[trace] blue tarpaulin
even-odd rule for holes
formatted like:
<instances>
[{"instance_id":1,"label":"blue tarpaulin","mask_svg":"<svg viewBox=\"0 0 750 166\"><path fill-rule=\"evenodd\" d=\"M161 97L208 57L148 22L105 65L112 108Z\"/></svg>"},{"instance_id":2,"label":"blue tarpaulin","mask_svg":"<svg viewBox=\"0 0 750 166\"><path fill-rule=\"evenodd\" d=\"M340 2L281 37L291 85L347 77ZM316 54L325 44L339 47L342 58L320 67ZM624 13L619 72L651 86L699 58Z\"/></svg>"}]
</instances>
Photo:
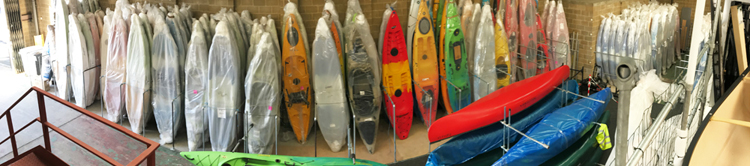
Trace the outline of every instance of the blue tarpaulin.
<instances>
[{"instance_id":1,"label":"blue tarpaulin","mask_svg":"<svg viewBox=\"0 0 750 166\"><path fill-rule=\"evenodd\" d=\"M581 99L568 106L559 109L547 115L537 124L532 127L526 134L544 144L549 145L548 149L528 138L524 137L516 144L499 160L494 163L493 166L508 165L521 165L526 166L539 165L565 150L580 138L602 114L611 96L610 88L607 88L599 92L588 97L598 100L598 101L587 99ZM604 101L604 103L600 103L599 101Z\"/></svg>"},{"instance_id":2,"label":"blue tarpaulin","mask_svg":"<svg viewBox=\"0 0 750 166\"><path fill-rule=\"evenodd\" d=\"M426 165L430 166L445 165L453 165L462 163L469 160L478 155L495 149L500 147L507 141L511 143L519 139L519 134L498 122L481 128L455 137L449 141L432 151L428 157L428 161ZM557 109L562 107L564 98L566 102L571 102L577 98L575 94L565 93L556 89L535 104L523 111L515 115L511 116L511 126L521 131L524 131L542 119L547 114ZM575 80L565 81L561 87L571 92L578 93L578 85ZM506 134L508 139L504 139Z\"/></svg>"}]
</instances>

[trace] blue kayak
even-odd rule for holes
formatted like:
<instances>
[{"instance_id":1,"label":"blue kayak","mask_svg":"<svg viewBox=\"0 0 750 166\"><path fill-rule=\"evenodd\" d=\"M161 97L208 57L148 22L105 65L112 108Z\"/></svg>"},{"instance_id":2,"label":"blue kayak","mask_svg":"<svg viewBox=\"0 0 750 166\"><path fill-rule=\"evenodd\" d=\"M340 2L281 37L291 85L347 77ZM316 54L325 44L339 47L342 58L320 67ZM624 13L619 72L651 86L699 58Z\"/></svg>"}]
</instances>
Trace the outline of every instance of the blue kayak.
<instances>
[{"instance_id":1,"label":"blue kayak","mask_svg":"<svg viewBox=\"0 0 750 166\"><path fill-rule=\"evenodd\" d=\"M430 154L426 165L430 166L445 165L453 165L462 163L471 159L478 155L501 147L504 143L505 134L508 134L508 141L512 143L519 139L520 135L502 124L498 122L482 128L457 136L434 150ZM559 90L554 90L538 102L525 110L515 115L511 116L511 126L521 131L524 131L541 120L546 115L557 109L562 107L563 102L568 103L574 101L577 97L576 95L563 92ZM568 91L578 93L578 83L574 80L569 80L560 85Z\"/></svg>"},{"instance_id":2,"label":"blue kayak","mask_svg":"<svg viewBox=\"0 0 750 166\"><path fill-rule=\"evenodd\" d=\"M602 115L611 95L610 89L607 88L588 97L605 102L603 103L588 99L581 99L568 106L559 109L547 115L541 121L526 132L526 135L550 146L548 149L528 138L524 137L517 143L499 160L494 163L493 166L508 165L522 165L526 166L533 165L539 165L555 156L566 149L578 140L587 131L594 126L593 122L597 120Z\"/></svg>"}]
</instances>

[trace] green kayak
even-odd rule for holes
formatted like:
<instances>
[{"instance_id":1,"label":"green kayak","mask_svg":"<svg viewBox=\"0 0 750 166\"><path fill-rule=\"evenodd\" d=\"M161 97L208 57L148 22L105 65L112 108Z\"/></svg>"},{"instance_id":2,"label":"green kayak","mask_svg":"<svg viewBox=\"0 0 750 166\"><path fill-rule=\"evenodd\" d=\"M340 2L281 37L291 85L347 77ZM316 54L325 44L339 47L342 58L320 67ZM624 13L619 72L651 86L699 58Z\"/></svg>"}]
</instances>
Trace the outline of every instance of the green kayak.
<instances>
[{"instance_id":1,"label":"green kayak","mask_svg":"<svg viewBox=\"0 0 750 166\"><path fill-rule=\"evenodd\" d=\"M471 94L472 92L468 81L469 77L467 63L467 50L465 46L463 30L461 28L461 22L457 7L452 3L446 4L446 12L447 12L446 16L445 39L445 45L440 49L444 49L445 59L446 80L450 82L447 86L451 109L454 113L458 111L471 103Z\"/></svg>"},{"instance_id":2,"label":"green kayak","mask_svg":"<svg viewBox=\"0 0 750 166\"><path fill-rule=\"evenodd\" d=\"M577 141L567 149L551 159L542 164L544 166L565 166L588 165L595 165L594 163L598 162L602 155L603 151L599 147L599 145L596 139L597 131L597 126L593 124L593 128L589 129L589 131L585 133L583 137ZM606 124L609 119L609 112L605 110L605 112L598 122Z\"/></svg>"},{"instance_id":3,"label":"green kayak","mask_svg":"<svg viewBox=\"0 0 750 166\"><path fill-rule=\"evenodd\" d=\"M549 165L595 165L594 163L598 162L604 151L598 148L598 144L595 138L597 129L587 131L582 138L577 141L569 148L553 158L542 164L546 166ZM491 165L496 161L500 159L504 153L502 148L497 148L497 149L478 155L470 160L460 164L458 166ZM607 123L609 119L609 112L605 111L598 123ZM591 157L584 157L589 156Z\"/></svg>"},{"instance_id":4,"label":"green kayak","mask_svg":"<svg viewBox=\"0 0 750 166\"><path fill-rule=\"evenodd\" d=\"M308 165L313 166L320 165L324 165L328 166L333 165L353 165L376 166L386 166L382 164L366 160L357 159L356 163L352 163L352 159L348 158L320 157L304 157L292 156L274 155L254 154L230 152L193 151L195 152L182 152L179 154L190 162L198 166L235 166L258 165L281 165L285 166L294 165Z\"/></svg>"}]
</instances>

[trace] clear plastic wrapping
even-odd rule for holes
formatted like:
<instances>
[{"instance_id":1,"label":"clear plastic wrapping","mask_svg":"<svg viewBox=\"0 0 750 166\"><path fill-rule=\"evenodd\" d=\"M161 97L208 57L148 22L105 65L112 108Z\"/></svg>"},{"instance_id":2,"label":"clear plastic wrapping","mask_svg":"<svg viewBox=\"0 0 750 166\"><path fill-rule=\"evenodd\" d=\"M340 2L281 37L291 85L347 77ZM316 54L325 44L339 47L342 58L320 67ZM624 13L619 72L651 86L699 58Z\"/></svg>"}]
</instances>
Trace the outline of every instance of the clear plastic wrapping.
<instances>
[{"instance_id":1,"label":"clear plastic wrapping","mask_svg":"<svg viewBox=\"0 0 750 166\"><path fill-rule=\"evenodd\" d=\"M68 13L68 9L64 0L59 0L56 10L57 13L56 18L57 25L56 32L56 54L54 58L56 62L53 62L54 73L56 80L56 84L58 92L57 96L64 100L69 100L69 94L71 89L70 85L68 63L69 65L68 46ZM107 118L114 121L115 119Z\"/></svg>"},{"instance_id":2,"label":"clear plastic wrapping","mask_svg":"<svg viewBox=\"0 0 750 166\"><path fill-rule=\"evenodd\" d=\"M161 20L157 19L151 58L152 67L152 71L154 75L153 86L153 98L152 103L154 110L154 116L156 120L160 135L160 144L171 143L179 128L182 120L182 108L181 87L182 83L179 76L182 70L180 70L178 45L179 41L174 40L170 34L166 23L161 23Z\"/></svg>"},{"instance_id":3,"label":"clear plastic wrapping","mask_svg":"<svg viewBox=\"0 0 750 166\"><path fill-rule=\"evenodd\" d=\"M240 120L238 114L242 104L241 98L243 95L241 90L242 82L240 74L243 70L239 67L240 61L238 48L229 26L228 20L223 19L216 25L216 29L213 41L209 49L207 84L205 98L206 104L206 114L208 115L210 139L213 151L230 151L237 137L238 131L238 127Z\"/></svg>"},{"instance_id":4,"label":"clear plastic wrapping","mask_svg":"<svg viewBox=\"0 0 750 166\"><path fill-rule=\"evenodd\" d=\"M481 6L477 3L473 4L471 16L465 29L461 29L463 30L465 35L465 39L464 39L466 47L467 52L466 56L467 60L467 66L469 70L469 73L473 73L475 62L475 47L477 40L476 34L477 34L478 25L480 21L481 14ZM473 83L473 78L469 81Z\"/></svg>"},{"instance_id":5,"label":"clear plastic wrapping","mask_svg":"<svg viewBox=\"0 0 750 166\"><path fill-rule=\"evenodd\" d=\"M392 4L386 4L386 9L383 13L383 18L380 26L378 40L378 55L382 55L382 50L384 39L383 40L384 36L386 30L387 24L391 14L392 14L393 8L391 5Z\"/></svg>"},{"instance_id":6,"label":"clear plastic wrapping","mask_svg":"<svg viewBox=\"0 0 750 166\"><path fill-rule=\"evenodd\" d=\"M84 60L87 60L88 54L85 36L81 30L82 29L76 13L69 15L69 22L68 26L69 30L69 37L67 42L69 47L68 50L70 57L69 56L70 63L69 72L71 85L73 94L76 101L75 103L77 106L85 108L85 99L84 90L86 89L84 85L85 84L84 71L88 66L88 63Z\"/></svg>"},{"instance_id":7,"label":"clear plastic wrapping","mask_svg":"<svg viewBox=\"0 0 750 166\"><path fill-rule=\"evenodd\" d=\"M120 117L124 112L122 108L124 100L124 87L122 86L125 82L125 78L128 36L129 27L121 16L122 13L118 7L115 12L113 17L109 33L109 43L107 51L107 68L105 77L106 79L104 97L108 114L108 119L114 122L118 122Z\"/></svg>"},{"instance_id":8,"label":"clear plastic wrapping","mask_svg":"<svg viewBox=\"0 0 750 166\"><path fill-rule=\"evenodd\" d=\"M565 14L562 4L563 3L559 3L556 10L555 9L556 14L552 15L555 19L554 32L552 32L553 38L552 42L554 47L552 53L556 59L554 60L555 64L554 65L554 69L563 65L571 65L574 63L571 59L570 46L569 39L570 39L569 35L569 31Z\"/></svg>"},{"instance_id":9,"label":"clear plastic wrapping","mask_svg":"<svg viewBox=\"0 0 750 166\"><path fill-rule=\"evenodd\" d=\"M89 58L89 62L91 66L86 73L90 72L94 75L92 75L94 81L91 85L93 89L92 89L89 97L91 101L91 103L100 96L100 84L99 86L100 80L100 65L101 61L100 46L101 32L100 34L101 28L100 23L97 14L92 13L88 13L85 15L89 24L92 39L91 43L93 47L88 49L94 53L89 57L94 59L93 63Z\"/></svg>"},{"instance_id":10,"label":"clear plastic wrapping","mask_svg":"<svg viewBox=\"0 0 750 166\"><path fill-rule=\"evenodd\" d=\"M497 84L497 89L501 88L510 84L510 79L507 78L512 76L512 71L514 71L510 67L514 65L510 63L511 59L509 51L508 40L507 34L501 18L502 13L498 11L496 15L495 30L494 34L495 38L495 49L496 71L498 79Z\"/></svg>"},{"instance_id":11,"label":"clear plastic wrapping","mask_svg":"<svg viewBox=\"0 0 750 166\"><path fill-rule=\"evenodd\" d=\"M44 57L46 57L46 60L43 60L42 69L42 76L44 80L49 80L52 76L52 70L51 61L55 59L52 58L57 55L56 50L56 46L55 27L52 25L48 25L47 28L47 32L44 47Z\"/></svg>"},{"instance_id":12,"label":"clear plastic wrapping","mask_svg":"<svg viewBox=\"0 0 750 166\"><path fill-rule=\"evenodd\" d=\"M609 18L603 18L600 25L599 30L597 37L596 47L595 62L595 63L599 65L603 65L603 62L604 57L608 55L606 55L602 54L607 52L606 49L606 44L604 43L607 43L606 36L606 32L608 29L608 23ZM602 74L605 73L602 71L597 73L600 78L604 78Z\"/></svg>"},{"instance_id":13,"label":"clear plastic wrapping","mask_svg":"<svg viewBox=\"0 0 750 166\"><path fill-rule=\"evenodd\" d=\"M264 154L271 154L273 151L273 147L276 140L276 133L280 124L276 118L280 115L281 89L281 84L278 72L280 63L276 63L276 56L280 56L272 49L275 49L269 32L261 33L260 42L252 49L256 49L255 55L249 64L249 68L245 80L245 94L246 98L245 103L245 125L244 123L247 150L249 153Z\"/></svg>"},{"instance_id":14,"label":"clear plastic wrapping","mask_svg":"<svg viewBox=\"0 0 750 166\"><path fill-rule=\"evenodd\" d=\"M509 66L509 70L511 70L511 73L514 73L510 81L511 83L516 81L517 76L519 76L518 71L515 66L518 60L517 56L518 46L518 30L519 26L517 14L517 1L510 0L506 0L504 13L504 25L508 40L507 39L510 60L511 66Z\"/></svg>"},{"instance_id":15,"label":"clear plastic wrapping","mask_svg":"<svg viewBox=\"0 0 750 166\"><path fill-rule=\"evenodd\" d=\"M381 76L380 62L376 46L369 29L370 26L364 16L357 0L348 0L346 25L344 33L346 42L345 47L347 55L347 81L349 97L352 112L357 119L356 125L367 148L370 153L374 152L375 148L376 137L381 107L383 100L380 86Z\"/></svg>"},{"instance_id":16,"label":"clear plastic wrapping","mask_svg":"<svg viewBox=\"0 0 750 166\"><path fill-rule=\"evenodd\" d=\"M125 94L125 105L132 132L141 133L144 128L145 128L146 122L151 116L151 97L154 92L151 88L152 87L151 46L148 41L152 38L147 36L143 24L148 24L143 22L138 16L134 14L131 19L131 26L127 48L127 58L126 67L127 71L126 75Z\"/></svg>"},{"instance_id":17,"label":"clear plastic wrapping","mask_svg":"<svg viewBox=\"0 0 750 166\"><path fill-rule=\"evenodd\" d=\"M482 8L482 14L476 30L476 38L474 67L472 72L476 76L470 79L474 79L473 84L473 102L495 91L497 87L497 74L495 70L495 47L496 47L492 17L491 7L488 5Z\"/></svg>"},{"instance_id":18,"label":"clear plastic wrapping","mask_svg":"<svg viewBox=\"0 0 750 166\"><path fill-rule=\"evenodd\" d=\"M350 119L342 72L339 66L339 59L336 44L329 28L327 22L324 18L320 18L316 28L315 38L313 44L313 81L317 82L314 87L317 115L319 126L324 137L327 143L333 152L337 152L341 150L342 146L346 144L347 131Z\"/></svg>"},{"instance_id":19,"label":"clear plastic wrapping","mask_svg":"<svg viewBox=\"0 0 750 166\"><path fill-rule=\"evenodd\" d=\"M208 140L207 136L208 124L207 119L204 115L204 98L206 91L208 60L208 47L203 28L200 22L193 22L193 30L186 57L185 76L185 89L183 93L185 94L185 118L188 141L188 147L190 151L196 150L199 145L200 144Z\"/></svg>"},{"instance_id":20,"label":"clear plastic wrapping","mask_svg":"<svg viewBox=\"0 0 750 166\"><path fill-rule=\"evenodd\" d=\"M519 0L518 9L519 17L519 44L519 52L522 56L521 61L521 65L524 69L524 74L522 75L516 74L522 77L519 79L529 78L536 75L537 65L537 30L536 19L535 15L536 13L536 9L533 0Z\"/></svg>"}]
</instances>

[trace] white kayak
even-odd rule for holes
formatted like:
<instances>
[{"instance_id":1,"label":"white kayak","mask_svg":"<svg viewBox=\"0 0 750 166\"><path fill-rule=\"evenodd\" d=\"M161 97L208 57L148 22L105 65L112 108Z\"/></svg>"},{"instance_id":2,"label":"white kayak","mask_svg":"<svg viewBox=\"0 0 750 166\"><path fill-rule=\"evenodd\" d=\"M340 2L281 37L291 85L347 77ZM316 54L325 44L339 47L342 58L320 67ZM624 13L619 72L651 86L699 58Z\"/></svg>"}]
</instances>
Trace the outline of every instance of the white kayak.
<instances>
[{"instance_id":1,"label":"white kayak","mask_svg":"<svg viewBox=\"0 0 750 166\"><path fill-rule=\"evenodd\" d=\"M128 38L128 26L122 16L122 11L116 10L112 18L111 27L109 37L109 44L107 50L107 67L105 77L106 81L105 83L104 98L108 114L107 118L114 122L118 122L123 112L122 108L124 86L125 80L127 46Z\"/></svg>"},{"instance_id":2,"label":"white kayak","mask_svg":"<svg viewBox=\"0 0 750 166\"><path fill-rule=\"evenodd\" d=\"M157 18L155 26L155 32L151 58L153 78L153 99L152 103L154 110L154 115L160 135L160 144L171 143L174 137L179 130L180 124L182 121L182 97L180 92L182 88L182 82L180 78L181 71L180 68L180 55L178 49L179 41L174 40L169 32L172 28L168 28L166 23L161 22L160 18ZM168 18L167 22L173 21Z\"/></svg>"},{"instance_id":3,"label":"white kayak","mask_svg":"<svg viewBox=\"0 0 750 166\"><path fill-rule=\"evenodd\" d=\"M71 88L69 77L69 66L68 38L68 26L69 22L68 17L69 13L68 8L64 0L60 0L58 3L64 5L57 5L56 13L58 13L56 16L56 21L58 24L63 26L56 26L56 53L57 53L56 58L55 69L57 69L53 72L55 75L58 94L57 96L64 100L69 100L69 96ZM114 121L114 119L108 118L109 119Z\"/></svg>"},{"instance_id":4,"label":"white kayak","mask_svg":"<svg viewBox=\"0 0 750 166\"><path fill-rule=\"evenodd\" d=\"M313 81L317 82L314 87L317 115L316 115L320 129L327 143L333 152L338 152L346 142L347 131L349 124L349 110L345 93L344 83L337 50L335 43L330 30L324 18L320 18L317 25L315 38L313 44L313 57L312 61L313 67Z\"/></svg>"},{"instance_id":5,"label":"white kayak","mask_svg":"<svg viewBox=\"0 0 750 166\"><path fill-rule=\"evenodd\" d=\"M143 24L149 24L144 22L134 13L131 17L131 26L128 38L126 67L127 71L126 75L125 96L125 105L132 132L141 133L145 126L147 121L151 115L151 98L154 93L152 90L151 46L148 41L152 38L146 35Z\"/></svg>"},{"instance_id":6,"label":"white kayak","mask_svg":"<svg viewBox=\"0 0 750 166\"><path fill-rule=\"evenodd\" d=\"M68 27L69 29L68 48L70 64L70 79L75 100L75 104L80 107L85 108L90 103L89 99L92 103L94 96L90 96L88 92L95 92L92 85L95 84L94 76L94 72L84 72L91 66L89 63L89 53L93 52L88 51L87 38L85 32L88 28L87 24L82 25L82 21L80 19L84 17L77 14L70 14Z\"/></svg>"},{"instance_id":7,"label":"white kayak","mask_svg":"<svg viewBox=\"0 0 750 166\"><path fill-rule=\"evenodd\" d=\"M260 39L257 44L252 49L256 49L255 54L249 64L249 68L245 80L245 113L246 145L249 153L260 154L272 154L273 148L276 138L275 132L280 124L276 118L280 115L281 91L281 84L278 72L280 63L276 63L276 57L280 55L274 50L273 40L268 32L265 32L260 35Z\"/></svg>"},{"instance_id":8,"label":"white kayak","mask_svg":"<svg viewBox=\"0 0 750 166\"><path fill-rule=\"evenodd\" d=\"M240 63L239 52L234 37L226 20L221 20L216 26L216 30L212 44L209 50L207 83L205 100L207 105L206 114L208 114L210 138L213 151L230 151L234 142L237 138L237 127L240 121L238 112L242 105L241 100L243 95L241 90L242 82L240 72L245 70L239 69Z\"/></svg>"},{"instance_id":9,"label":"white kayak","mask_svg":"<svg viewBox=\"0 0 750 166\"><path fill-rule=\"evenodd\" d=\"M411 69L412 65L412 58L413 42L416 26L419 8L421 0L411 0L410 4L409 15L406 34L407 34L406 43L407 41L407 48L408 58L410 66ZM431 3L430 5L427 6L431 6Z\"/></svg>"},{"instance_id":10,"label":"white kayak","mask_svg":"<svg viewBox=\"0 0 750 166\"><path fill-rule=\"evenodd\" d=\"M475 32L476 32L476 38L474 52L474 64L471 70L474 75L473 87L473 102L493 92L497 89L497 74L495 70L495 38L491 7L488 4L481 8L481 17L477 21L479 22Z\"/></svg>"},{"instance_id":11,"label":"white kayak","mask_svg":"<svg viewBox=\"0 0 750 166\"><path fill-rule=\"evenodd\" d=\"M204 115L204 108L203 106L206 90L208 62L208 47L203 28L200 22L198 21L193 23L193 30L186 57L185 68L185 88L183 93L185 94L185 112L186 126L188 141L188 147L190 151L196 150L199 144L203 143L208 140L207 136L208 124Z\"/></svg>"}]
</instances>

